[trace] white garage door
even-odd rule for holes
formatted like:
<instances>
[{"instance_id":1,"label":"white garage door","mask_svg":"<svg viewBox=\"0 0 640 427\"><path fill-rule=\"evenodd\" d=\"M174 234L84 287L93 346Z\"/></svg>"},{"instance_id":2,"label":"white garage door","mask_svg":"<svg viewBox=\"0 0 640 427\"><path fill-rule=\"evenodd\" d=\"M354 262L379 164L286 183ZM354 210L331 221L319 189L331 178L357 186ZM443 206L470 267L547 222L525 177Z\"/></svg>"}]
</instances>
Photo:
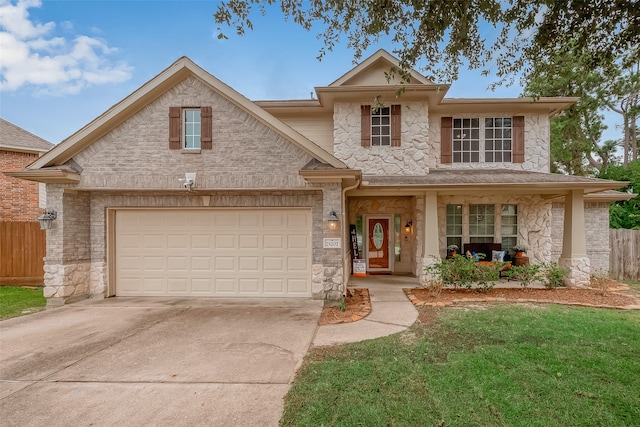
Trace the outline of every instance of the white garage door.
<instances>
[{"instance_id":1,"label":"white garage door","mask_svg":"<svg viewBox=\"0 0 640 427\"><path fill-rule=\"evenodd\" d=\"M311 211L307 209L230 209L172 210L116 210L115 241L116 296L152 296L311 297Z\"/></svg>"}]
</instances>

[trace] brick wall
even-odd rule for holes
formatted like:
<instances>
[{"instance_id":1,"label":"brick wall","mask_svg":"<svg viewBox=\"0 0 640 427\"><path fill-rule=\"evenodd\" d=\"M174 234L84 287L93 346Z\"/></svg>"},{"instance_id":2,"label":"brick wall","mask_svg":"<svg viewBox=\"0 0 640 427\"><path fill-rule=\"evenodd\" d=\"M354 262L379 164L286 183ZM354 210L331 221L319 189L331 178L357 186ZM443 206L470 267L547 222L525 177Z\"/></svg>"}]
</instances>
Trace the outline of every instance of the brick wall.
<instances>
[{"instance_id":1,"label":"brick wall","mask_svg":"<svg viewBox=\"0 0 640 427\"><path fill-rule=\"evenodd\" d=\"M35 221L43 213L39 207L39 190L38 183L14 178L0 173L0 217L0 221L5 222L28 222ZM20 170L37 159L39 155L32 153L28 153L0 150L0 171L15 171Z\"/></svg>"}]
</instances>

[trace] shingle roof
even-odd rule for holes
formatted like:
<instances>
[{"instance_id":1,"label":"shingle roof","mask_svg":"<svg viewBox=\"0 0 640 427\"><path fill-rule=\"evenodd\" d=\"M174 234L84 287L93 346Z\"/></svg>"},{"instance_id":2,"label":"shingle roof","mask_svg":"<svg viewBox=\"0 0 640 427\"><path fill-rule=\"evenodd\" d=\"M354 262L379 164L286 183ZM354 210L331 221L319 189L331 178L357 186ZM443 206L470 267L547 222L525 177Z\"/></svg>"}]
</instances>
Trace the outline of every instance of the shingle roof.
<instances>
[{"instance_id":1,"label":"shingle roof","mask_svg":"<svg viewBox=\"0 0 640 427\"><path fill-rule=\"evenodd\" d=\"M479 170L431 169L427 175L417 176L385 176L363 175L363 186L374 187L394 187L398 186L407 187L435 186L477 185L481 186L502 185L545 185L564 184L582 186L602 185L613 189L623 187L625 183L579 176L571 176L559 174L497 169L493 170Z\"/></svg>"},{"instance_id":2,"label":"shingle roof","mask_svg":"<svg viewBox=\"0 0 640 427\"><path fill-rule=\"evenodd\" d=\"M46 152L55 145L5 120L0 118L0 147L6 150L10 150L14 149L20 151Z\"/></svg>"}]
</instances>

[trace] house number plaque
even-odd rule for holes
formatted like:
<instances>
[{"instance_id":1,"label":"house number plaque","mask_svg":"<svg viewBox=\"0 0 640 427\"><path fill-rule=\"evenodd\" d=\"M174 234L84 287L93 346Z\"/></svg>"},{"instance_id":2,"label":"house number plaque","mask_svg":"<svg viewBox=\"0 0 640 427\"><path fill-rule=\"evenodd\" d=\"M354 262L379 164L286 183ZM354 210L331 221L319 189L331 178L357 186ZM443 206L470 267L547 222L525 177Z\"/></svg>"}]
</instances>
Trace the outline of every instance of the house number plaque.
<instances>
[{"instance_id":1,"label":"house number plaque","mask_svg":"<svg viewBox=\"0 0 640 427\"><path fill-rule=\"evenodd\" d=\"M323 241L323 248L327 248L331 249L336 248L341 248L341 238L324 238Z\"/></svg>"}]
</instances>

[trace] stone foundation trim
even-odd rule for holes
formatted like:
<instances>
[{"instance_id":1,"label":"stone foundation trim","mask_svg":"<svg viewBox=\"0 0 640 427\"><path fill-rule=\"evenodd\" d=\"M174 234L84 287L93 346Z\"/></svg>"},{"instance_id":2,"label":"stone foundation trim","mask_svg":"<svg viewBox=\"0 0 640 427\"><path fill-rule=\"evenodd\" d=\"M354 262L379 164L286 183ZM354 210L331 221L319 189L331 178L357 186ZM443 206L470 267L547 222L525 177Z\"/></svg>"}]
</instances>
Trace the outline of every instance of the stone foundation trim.
<instances>
[{"instance_id":1,"label":"stone foundation trim","mask_svg":"<svg viewBox=\"0 0 640 427\"><path fill-rule=\"evenodd\" d=\"M48 299L47 305L57 306L65 304L73 298L76 300L86 298L90 295L89 288L91 277L91 263L83 263L79 264L46 264L44 267L44 283L45 287L43 292L44 297Z\"/></svg>"}]
</instances>

